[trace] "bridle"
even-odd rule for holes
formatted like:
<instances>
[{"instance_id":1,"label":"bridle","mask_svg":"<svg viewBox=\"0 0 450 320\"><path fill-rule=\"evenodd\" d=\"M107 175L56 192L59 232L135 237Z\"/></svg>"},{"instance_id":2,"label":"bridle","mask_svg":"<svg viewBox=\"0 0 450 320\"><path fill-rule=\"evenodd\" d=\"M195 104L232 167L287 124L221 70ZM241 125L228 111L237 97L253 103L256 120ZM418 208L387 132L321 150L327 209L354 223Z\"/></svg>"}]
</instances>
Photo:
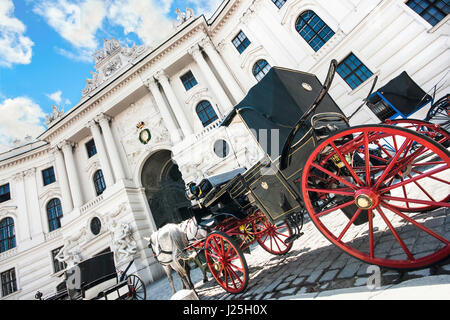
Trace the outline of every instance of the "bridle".
<instances>
[{"instance_id":1,"label":"bridle","mask_svg":"<svg viewBox=\"0 0 450 320\"><path fill-rule=\"evenodd\" d=\"M156 255L153 249L153 244L151 240L150 243L149 247L151 250L153 254L153 257L161 264L171 264L169 263L173 262L173 258L172 258L168 261L162 261L157 257L161 254L166 254L171 256L172 257L173 253L173 251L166 251L162 249L159 243L159 241L157 244L159 253L157 254Z\"/></svg>"}]
</instances>

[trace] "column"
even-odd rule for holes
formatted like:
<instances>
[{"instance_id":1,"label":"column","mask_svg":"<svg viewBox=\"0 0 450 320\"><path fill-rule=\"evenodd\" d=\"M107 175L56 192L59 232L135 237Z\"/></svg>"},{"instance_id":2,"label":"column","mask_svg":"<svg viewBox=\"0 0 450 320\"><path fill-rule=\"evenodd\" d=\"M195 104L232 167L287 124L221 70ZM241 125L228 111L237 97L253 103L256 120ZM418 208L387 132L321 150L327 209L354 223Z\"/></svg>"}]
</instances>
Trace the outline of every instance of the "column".
<instances>
[{"instance_id":1,"label":"column","mask_svg":"<svg viewBox=\"0 0 450 320\"><path fill-rule=\"evenodd\" d=\"M202 74L205 76L206 80L211 87L216 96L220 103L218 104L222 107L221 114L227 114L233 107L233 105L222 87L210 68L203 56L198 45L194 45L191 49L188 50L189 53L193 58L201 70Z\"/></svg>"},{"instance_id":2,"label":"column","mask_svg":"<svg viewBox=\"0 0 450 320\"><path fill-rule=\"evenodd\" d=\"M224 82L227 86L231 94L236 102L238 102L243 99L244 95L243 91L227 67L217 51L214 46L209 37L207 37L200 43L217 71L221 76Z\"/></svg>"},{"instance_id":3,"label":"column","mask_svg":"<svg viewBox=\"0 0 450 320\"><path fill-rule=\"evenodd\" d=\"M55 158L55 163L57 175L58 180L61 191L61 195L62 199L61 198L63 213L70 213L73 209L73 202L71 194L70 189L64 158L62 151L58 147L54 147L53 151Z\"/></svg>"},{"instance_id":4,"label":"column","mask_svg":"<svg viewBox=\"0 0 450 320\"><path fill-rule=\"evenodd\" d=\"M26 197L26 193L24 181L24 174L25 173L21 172L16 174L12 177L14 190L14 197L17 204L17 210L15 211L17 215L17 220L14 221L15 225L15 230L17 238L17 244L22 243L27 240L31 239L31 235L29 222L28 217L28 209Z\"/></svg>"},{"instance_id":5,"label":"column","mask_svg":"<svg viewBox=\"0 0 450 320\"><path fill-rule=\"evenodd\" d=\"M102 135L100 131L99 125L93 120L89 121L87 126L91 131L99 157L101 167L105 181L106 187L114 185L114 179L106 150L105 144L104 144Z\"/></svg>"},{"instance_id":6,"label":"column","mask_svg":"<svg viewBox=\"0 0 450 320\"><path fill-rule=\"evenodd\" d=\"M170 134L172 142L175 143L179 142L181 140L181 136L176 124L174 120L162 95L154 78L152 77L145 81L145 85L148 87L156 101L157 107Z\"/></svg>"},{"instance_id":7,"label":"column","mask_svg":"<svg viewBox=\"0 0 450 320\"><path fill-rule=\"evenodd\" d=\"M32 168L24 172L24 178L25 194L27 205L27 217L29 225L31 237L34 238L39 235L43 236L43 229L38 194L38 190L36 176L36 168Z\"/></svg>"},{"instance_id":8,"label":"column","mask_svg":"<svg viewBox=\"0 0 450 320\"><path fill-rule=\"evenodd\" d=\"M179 124L184 135L187 136L192 135L193 131L192 127L187 118L185 113L178 100L169 82L167 75L161 70L155 74L155 78L159 81L165 93L171 107Z\"/></svg>"},{"instance_id":9,"label":"column","mask_svg":"<svg viewBox=\"0 0 450 320\"><path fill-rule=\"evenodd\" d=\"M74 144L68 141L63 141L59 147L63 151L66 169L67 169L68 180L70 184L70 188L73 201L74 208L80 208L84 203L81 187L78 176L77 169L75 163L72 149Z\"/></svg>"},{"instance_id":10,"label":"column","mask_svg":"<svg viewBox=\"0 0 450 320\"><path fill-rule=\"evenodd\" d=\"M113 169L116 181L125 179L126 177L124 169L121 161L119 152L109 124L110 117L102 113L96 117L96 118L102 130L106 145Z\"/></svg>"}]
</instances>

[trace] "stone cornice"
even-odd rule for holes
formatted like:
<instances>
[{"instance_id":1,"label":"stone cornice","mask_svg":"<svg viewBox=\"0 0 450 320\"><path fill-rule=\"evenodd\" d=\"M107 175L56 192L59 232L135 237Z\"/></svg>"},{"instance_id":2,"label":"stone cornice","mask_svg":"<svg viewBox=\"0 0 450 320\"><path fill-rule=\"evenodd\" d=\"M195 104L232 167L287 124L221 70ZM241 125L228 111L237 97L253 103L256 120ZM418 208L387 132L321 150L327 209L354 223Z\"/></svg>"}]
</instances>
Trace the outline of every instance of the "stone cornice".
<instances>
[{"instance_id":1,"label":"stone cornice","mask_svg":"<svg viewBox=\"0 0 450 320\"><path fill-rule=\"evenodd\" d=\"M0 169L5 169L17 166L21 164L25 163L30 160L33 160L42 156L52 151L49 145L44 145L35 149L27 151L22 154L14 156L8 159L2 160L0 163Z\"/></svg>"}]
</instances>

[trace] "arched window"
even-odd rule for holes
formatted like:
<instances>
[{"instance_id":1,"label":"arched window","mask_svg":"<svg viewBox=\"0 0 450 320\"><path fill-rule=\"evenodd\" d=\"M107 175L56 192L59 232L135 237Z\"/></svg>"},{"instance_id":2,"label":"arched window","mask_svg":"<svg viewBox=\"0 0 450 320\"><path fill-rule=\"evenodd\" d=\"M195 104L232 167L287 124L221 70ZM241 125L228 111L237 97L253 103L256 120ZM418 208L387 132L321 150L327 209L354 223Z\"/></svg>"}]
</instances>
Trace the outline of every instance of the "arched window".
<instances>
[{"instance_id":1,"label":"arched window","mask_svg":"<svg viewBox=\"0 0 450 320\"><path fill-rule=\"evenodd\" d=\"M15 247L16 247L16 242L14 226L14 221L11 217L7 217L0 221L0 253L11 249Z\"/></svg>"},{"instance_id":2,"label":"arched window","mask_svg":"<svg viewBox=\"0 0 450 320\"><path fill-rule=\"evenodd\" d=\"M295 26L297 31L307 42L313 49L314 51L318 51L334 34L334 31L318 16L313 12L313 11L309 10L302 13L298 18Z\"/></svg>"},{"instance_id":3,"label":"arched window","mask_svg":"<svg viewBox=\"0 0 450 320\"><path fill-rule=\"evenodd\" d=\"M217 115L209 101L203 100L197 105L196 110L197 114L205 128L207 126L216 120L218 119Z\"/></svg>"},{"instance_id":4,"label":"arched window","mask_svg":"<svg viewBox=\"0 0 450 320\"><path fill-rule=\"evenodd\" d=\"M61 204L61 201L57 198L50 200L47 205L47 214L49 226L49 230L50 232L55 230L61 227L61 219L63 215Z\"/></svg>"},{"instance_id":5,"label":"arched window","mask_svg":"<svg viewBox=\"0 0 450 320\"><path fill-rule=\"evenodd\" d=\"M270 64L265 60L262 59L262 60L257 61L253 67L253 74L258 81L258 82L269 72L271 68Z\"/></svg>"},{"instance_id":6,"label":"arched window","mask_svg":"<svg viewBox=\"0 0 450 320\"><path fill-rule=\"evenodd\" d=\"M405 3L433 26L437 24L447 16L450 12L450 5L448 0L410 0Z\"/></svg>"},{"instance_id":7,"label":"arched window","mask_svg":"<svg viewBox=\"0 0 450 320\"><path fill-rule=\"evenodd\" d=\"M102 170L99 170L95 172L93 179L94 184L97 196L101 195L106 188L106 186L103 175Z\"/></svg>"}]
</instances>

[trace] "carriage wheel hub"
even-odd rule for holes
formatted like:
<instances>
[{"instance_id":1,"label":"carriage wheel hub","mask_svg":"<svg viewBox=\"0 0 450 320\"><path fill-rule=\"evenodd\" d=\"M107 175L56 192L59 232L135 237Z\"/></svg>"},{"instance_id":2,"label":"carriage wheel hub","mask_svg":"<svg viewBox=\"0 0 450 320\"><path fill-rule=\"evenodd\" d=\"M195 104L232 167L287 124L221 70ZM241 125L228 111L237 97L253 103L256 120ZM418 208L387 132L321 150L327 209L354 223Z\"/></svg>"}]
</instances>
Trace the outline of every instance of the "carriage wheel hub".
<instances>
[{"instance_id":1,"label":"carriage wheel hub","mask_svg":"<svg viewBox=\"0 0 450 320\"><path fill-rule=\"evenodd\" d=\"M356 192L355 197L355 204L360 208L365 210L372 209L378 205L379 201L379 197L373 190L367 189L363 189Z\"/></svg>"}]
</instances>

